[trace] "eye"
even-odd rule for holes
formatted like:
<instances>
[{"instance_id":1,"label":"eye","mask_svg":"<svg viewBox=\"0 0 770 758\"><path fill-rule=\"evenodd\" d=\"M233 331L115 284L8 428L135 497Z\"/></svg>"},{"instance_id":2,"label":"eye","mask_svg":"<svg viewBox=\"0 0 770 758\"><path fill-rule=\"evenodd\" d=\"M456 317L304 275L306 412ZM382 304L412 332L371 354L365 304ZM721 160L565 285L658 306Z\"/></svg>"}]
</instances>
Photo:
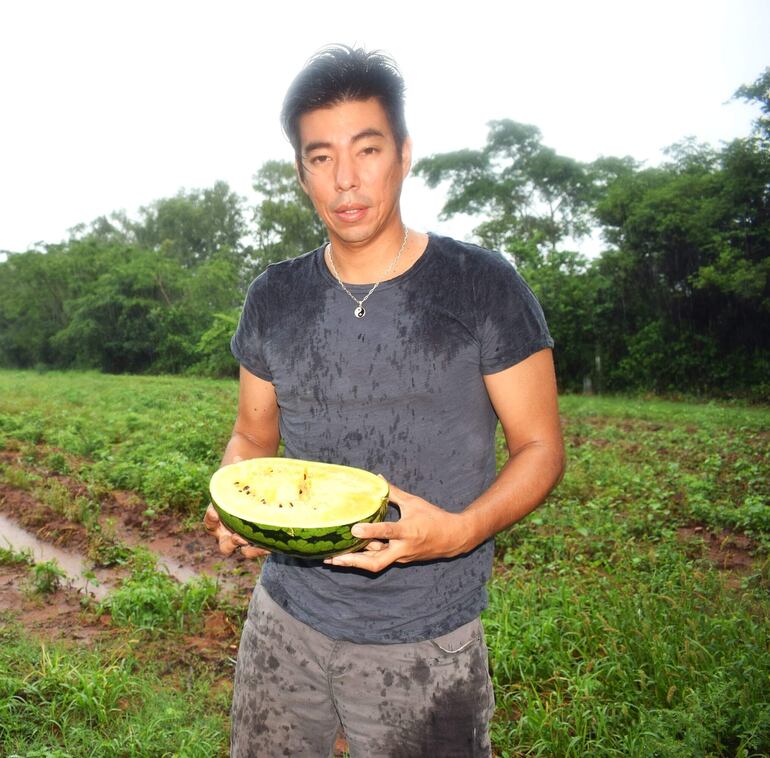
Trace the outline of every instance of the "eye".
<instances>
[{"instance_id":1,"label":"eye","mask_svg":"<svg viewBox=\"0 0 770 758\"><path fill-rule=\"evenodd\" d=\"M311 165L321 165L331 159L328 155L319 154L314 156L310 158Z\"/></svg>"},{"instance_id":2,"label":"eye","mask_svg":"<svg viewBox=\"0 0 770 758\"><path fill-rule=\"evenodd\" d=\"M380 151L377 147L371 146L366 146L361 152L365 155L370 155L375 154Z\"/></svg>"}]
</instances>

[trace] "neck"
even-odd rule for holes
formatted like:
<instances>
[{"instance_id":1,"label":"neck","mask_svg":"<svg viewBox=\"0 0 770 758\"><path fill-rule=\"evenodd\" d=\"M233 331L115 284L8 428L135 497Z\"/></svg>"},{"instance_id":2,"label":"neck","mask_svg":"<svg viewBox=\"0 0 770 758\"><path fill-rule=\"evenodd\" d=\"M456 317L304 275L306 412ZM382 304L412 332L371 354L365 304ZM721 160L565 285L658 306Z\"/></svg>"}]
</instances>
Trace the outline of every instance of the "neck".
<instances>
[{"instance_id":1,"label":"neck","mask_svg":"<svg viewBox=\"0 0 770 758\"><path fill-rule=\"evenodd\" d=\"M402 261L406 260L405 254L410 245L411 233L407 233L406 227L399 221L398 226L381 235L374 241L359 243L343 240L335 235L331 235L331 241L327 253L327 260L334 275L349 284L367 284L381 281L395 276L403 270Z\"/></svg>"}]
</instances>

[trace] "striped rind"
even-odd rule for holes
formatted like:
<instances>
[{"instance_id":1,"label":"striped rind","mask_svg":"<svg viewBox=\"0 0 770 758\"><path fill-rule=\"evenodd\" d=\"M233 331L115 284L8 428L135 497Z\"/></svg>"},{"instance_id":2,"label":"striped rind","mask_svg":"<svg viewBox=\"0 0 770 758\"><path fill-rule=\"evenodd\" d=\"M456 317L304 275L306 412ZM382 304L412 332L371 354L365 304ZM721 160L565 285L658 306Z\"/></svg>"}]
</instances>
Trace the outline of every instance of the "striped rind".
<instances>
[{"instance_id":1,"label":"striped rind","mask_svg":"<svg viewBox=\"0 0 770 758\"><path fill-rule=\"evenodd\" d=\"M389 498L387 484L379 480L370 500L371 509L360 509L356 518L349 523L318 525L310 527L286 526L264 523L244 517L243 513L237 514L228 509L226 502L219 502L219 496L227 497L227 487L222 487L224 470L220 469L215 476L218 480L218 486L214 486L214 477L210 489L212 502L223 524L252 544L274 552L305 559L320 559L362 549L370 541L352 536L351 529L355 523L381 521L385 515ZM307 461L295 461L308 469L311 476L314 467L319 467L326 472L333 470L335 476L347 476L348 467ZM357 469L349 469L351 475L360 480L361 475L374 477ZM268 459L259 459L270 470L278 467ZM251 466L259 466L256 460L251 460Z\"/></svg>"},{"instance_id":2,"label":"striped rind","mask_svg":"<svg viewBox=\"0 0 770 758\"><path fill-rule=\"evenodd\" d=\"M386 496L378 508L368 517L359 519L353 523L340 526L320 528L279 528L246 520L230 514L213 501L212 502L223 523L227 528L241 536L253 545L294 557L310 559L320 559L362 549L370 541L352 536L351 529L354 523L381 521L384 517L388 501Z\"/></svg>"}]
</instances>

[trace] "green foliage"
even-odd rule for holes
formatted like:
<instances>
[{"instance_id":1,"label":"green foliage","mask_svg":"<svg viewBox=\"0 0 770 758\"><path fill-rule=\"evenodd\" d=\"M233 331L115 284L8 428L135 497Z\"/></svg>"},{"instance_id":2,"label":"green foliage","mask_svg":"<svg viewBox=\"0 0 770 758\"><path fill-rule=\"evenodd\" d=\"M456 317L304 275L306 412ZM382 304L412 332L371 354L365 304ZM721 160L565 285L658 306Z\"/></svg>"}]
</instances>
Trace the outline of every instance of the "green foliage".
<instances>
[{"instance_id":1,"label":"green foliage","mask_svg":"<svg viewBox=\"0 0 770 758\"><path fill-rule=\"evenodd\" d=\"M243 300L243 260L249 251L240 242L246 231L240 201L222 182L212 189L181 194L142 209L143 220L134 222L118 214L76 228L67 244L46 246L45 250L12 255L0 265L0 364L24 367L44 366L97 368L109 372L181 372L199 361L197 349L200 337L211 325L214 313L235 308Z\"/></svg>"},{"instance_id":2,"label":"green foliage","mask_svg":"<svg viewBox=\"0 0 770 758\"><path fill-rule=\"evenodd\" d=\"M231 338L237 327L240 313L240 309L227 313L214 313L211 325L201 336L196 347L197 362L192 371L215 377L236 377L238 373L238 365L229 348Z\"/></svg>"},{"instance_id":3,"label":"green foliage","mask_svg":"<svg viewBox=\"0 0 770 758\"><path fill-rule=\"evenodd\" d=\"M567 396L560 399L569 464L564 479L543 507L497 539L498 559L484 622L492 660L497 706L492 737L500 755L583 756L646 755L765 755L770 749L770 724L766 683L770 668L767 583L770 486L766 476L768 410L731 404L688 404L656 400ZM737 535L753 538L744 548L754 553L756 563L745 575L740 593L728 587L731 573L720 568L729 560ZM683 536L693 526L720 537L720 557L710 556L706 543Z\"/></svg>"},{"instance_id":4,"label":"green foliage","mask_svg":"<svg viewBox=\"0 0 770 758\"><path fill-rule=\"evenodd\" d=\"M595 575L570 578L570 590L562 579L535 572L525 576L508 574L492 583L485 626L492 655L499 714L510 714L514 720L496 719L494 733L514 754L575 756L592 755L760 755L770 749L770 719L767 715L766 678L770 665L766 624L760 627L749 604L737 605L713 572L695 572L675 551L662 552L646 578L619 570L608 578ZM746 627L757 633L745 635Z\"/></svg>"},{"instance_id":5,"label":"green foliage","mask_svg":"<svg viewBox=\"0 0 770 758\"><path fill-rule=\"evenodd\" d=\"M620 249L596 263L609 285L598 293L604 312L622 328L606 330L600 339L608 368L607 385L612 387L721 392L765 385L770 358L770 342L764 330L745 328L766 319L770 301L770 202L765 189L770 183L770 156L753 140L736 140L720 152L688 141L670 149L671 161L663 166L627 174L610 183L596 210L609 238Z\"/></svg>"},{"instance_id":6,"label":"green foliage","mask_svg":"<svg viewBox=\"0 0 770 758\"><path fill-rule=\"evenodd\" d=\"M767 475L769 408L736 402L685 402L642 397L564 395L559 399L569 462L565 478L544 505L498 538L489 607L484 616L497 700L492 739L496 755L590 756L639 755L763 755L770 751L768 708L770 585L770 482ZM228 690L216 696L205 673L189 667L206 665L180 635L199 632L207 609L228 607L211 581L182 585L174 582L145 550L126 551L107 523L101 531L92 523L88 532L117 563L127 564L131 573L101 607L112 614L114 650L72 651L58 661L55 681L40 674L39 649L0 625L0 753L26 755L206 755L226 754ZM105 493L110 481L133 482L144 497L152 484L160 501L188 491L180 514L199 522L206 487L186 480L187 465L213 472L229 432L238 389L233 382L171 377L120 377L81 373L0 372L0 428L9 446L18 450L24 468L5 466L30 476L53 459L67 461L71 476L89 485L89 499ZM96 676L94 697L80 693L80 682L115 667L124 672L126 686L112 711L108 689ZM43 476L29 485L66 506L65 492L54 486L47 495ZM172 672L164 685L153 676L155 666ZM216 675L229 681L233 670L219 662ZM505 461L505 441L498 437L498 463ZM151 648L139 661L137 650L165 644L165 653ZM15 440L17 430L38 443ZM93 452L77 459L69 448Z\"/></svg>"},{"instance_id":7,"label":"green foliage","mask_svg":"<svg viewBox=\"0 0 770 758\"><path fill-rule=\"evenodd\" d=\"M202 674L185 689L162 681L148 666L139 664L134 655L102 653L86 649L43 644L10 630L0 647L0 753L8 757L72 758L85 755L115 758L128 755L147 758L168 755L202 758L226 755L225 709L206 691L212 687L210 678Z\"/></svg>"},{"instance_id":8,"label":"green foliage","mask_svg":"<svg viewBox=\"0 0 770 758\"><path fill-rule=\"evenodd\" d=\"M218 465L231 430L237 398L237 386L234 382L174 377L121 377L73 372L38 374L23 372L0 372L0 428L10 441L20 436L34 439L64 454L89 459L72 465L72 474L83 479L93 493L74 500L53 484L49 495L35 472L0 464L0 478L22 489L40 488L41 495L71 514L83 512L82 522L90 525L89 511L96 512L94 501L101 490L118 489L137 490L152 507L162 510L172 508L183 515L198 514L208 501L208 480Z\"/></svg>"},{"instance_id":9,"label":"green foliage","mask_svg":"<svg viewBox=\"0 0 770 758\"><path fill-rule=\"evenodd\" d=\"M114 522L108 520L103 527L98 521L94 520L88 524L88 541L87 556L95 566L103 567L112 566L121 566L127 564L135 554L133 550L116 536Z\"/></svg>"},{"instance_id":10,"label":"green foliage","mask_svg":"<svg viewBox=\"0 0 770 758\"><path fill-rule=\"evenodd\" d=\"M602 386L601 366L597 367L596 361L600 351L597 334L600 328L600 318L595 309L599 281L585 259L576 253L557 250L551 253L537 266L521 266L521 272L541 304L546 315L550 331L556 338L554 357L557 375L561 390L581 391L584 381L589 381L592 388L601 392Z\"/></svg>"},{"instance_id":11,"label":"green foliage","mask_svg":"<svg viewBox=\"0 0 770 758\"><path fill-rule=\"evenodd\" d=\"M4 566L23 565L30 565L34 563L32 552L27 548L20 551L14 550L10 544L8 548L0 546L0 565Z\"/></svg>"},{"instance_id":12,"label":"green foliage","mask_svg":"<svg viewBox=\"0 0 770 758\"><path fill-rule=\"evenodd\" d=\"M129 577L100 604L99 612L109 611L115 625L151 630L193 631L200 626L202 611L214 606L217 587L213 580L205 576L181 585L156 565L153 556L134 553L134 569Z\"/></svg>"},{"instance_id":13,"label":"green foliage","mask_svg":"<svg viewBox=\"0 0 770 758\"><path fill-rule=\"evenodd\" d=\"M87 525L95 523L100 510L98 502L83 496L73 496L67 486L56 478L46 477L41 483L33 489L33 494L38 501L46 505L69 520Z\"/></svg>"},{"instance_id":14,"label":"green foliage","mask_svg":"<svg viewBox=\"0 0 770 758\"><path fill-rule=\"evenodd\" d=\"M26 490L32 490L40 480L39 476L35 474L18 467L0 463L0 481L15 489Z\"/></svg>"},{"instance_id":15,"label":"green foliage","mask_svg":"<svg viewBox=\"0 0 770 758\"><path fill-rule=\"evenodd\" d=\"M770 337L759 327L770 311L770 143L767 69L751 84L739 88L735 96L761 108L752 134L716 149L689 139L669 147L665 164L646 168L628 157L604 156L587 165L544 146L538 127L505 119L490 123L486 145L423 158L413 169L431 187L447 187L443 217L464 214L475 217L478 241L508 254L540 297L556 343L556 362L561 389L610 391L640 390L770 398ZM9 256L0 263L0 365L27 368L93 368L112 373L189 373L234 377L238 367L229 353L229 343L246 287L268 264L313 250L324 242L327 233L287 161L267 161L254 175L253 186L259 198L247 221L243 201L223 181L203 190L183 191L143 207L135 220L120 211L74 228L68 242ZM609 247L592 261L572 251L573 242L591 231L601 232Z\"/></svg>"},{"instance_id":16,"label":"green foliage","mask_svg":"<svg viewBox=\"0 0 770 758\"><path fill-rule=\"evenodd\" d=\"M241 249L241 241L248 230L243 215L243 199L231 191L226 182L218 181L212 188L187 192L181 191L174 197L156 201L149 206L141 209L141 221L130 226L139 245L162 253L189 268L218 257L236 254Z\"/></svg>"},{"instance_id":17,"label":"green foliage","mask_svg":"<svg viewBox=\"0 0 770 758\"><path fill-rule=\"evenodd\" d=\"M47 595L55 593L60 588L62 580L66 578L66 573L58 564L55 559L47 561L36 563L30 568L30 576L29 589L31 593L42 595Z\"/></svg>"},{"instance_id":18,"label":"green foliage","mask_svg":"<svg viewBox=\"0 0 770 758\"><path fill-rule=\"evenodd\" d=\"M294 257L318 247L327 239L326 230L298 182L294 165L284 161L267 161L253 177L253 187L262 199L254 210L254 219L256 226L257 248L251 270L255 276L271 263Z\"/></svg>"},{"instance_id":19,"label":"green foliage","mask_svg":"<svg viewBox=\"0 0 770 758\"><path fill-rule=\"evenodd\" d=\"M465 214L480 218L475 233L482 244L508 253L541 299L556 345L555 353L560 387L575 390L587 385L603 391L637 389L725 395L744 394L767 400L770 347L769 331L753 327L767 320L770 303L770 161L768 123L768 69L750 86L740 88L735 96L760 105L763 113L752 136L734 141L718 150L689 139L669 147L665 164L645 169L629 158L604 157L584 165L543 146L538 128L508 120L492 122L485 147L432 156L416 163L415 172L431 187L448 184L443 217ZM597 223L610 247L592 262L568 251L564 246Z\"/></svg>"},{"instance_id":20,"label":"green foliage","mask_svg":"<svg viewBox=\"0 0 770 758\"><path fill-rule=\"evenodd\" d=\"M585 166L541 144L541 133L536 127L508 120L491 121L487 144L482 150L464 150L422 159L414 166L414 174L423 177L430 188L449 181L448 199L442 212L443 218L462 213L487 218L474 231L484 245L511 253L516 263L534 265L540 261L545 250L553 250L565 237L578 237L589 231L588 218L591 186Z\"/></svg>"},{"instance_id":21,"label":"green foliage","mask_svg":"<svg viewBox=\"0 0 770 758\"><path fill-rule=\"evenodd\" d=\"M256 251L244 242L250 231L244 216L243 200L221 181L208 189L183 192L141 208L139 220L118 212L75 227L68 242L10 256L0 263L0 366L21 367L92 368L111 373L203 373L215 376L234 376L238 366L229 353L229 342L238 320L233 320L250 280L271 262L301 254L323 243L325 230L296 179L291 164L274 161L266 163L254 176L254 187L262 198L254 211Z\"/></svg>"},{"instance_id":22,"label":"green foliage","mask_svg":"<svg viewBox=\"0 0 770 758\"><path fill-rule=\"evenodd\" d=\"M739 87L734 96L752 104L758 104L761 110L761 114L755 122L755 132L761 138L770 139L770 67L767 67L752 84Z\"/></svg>"}]
</instances>

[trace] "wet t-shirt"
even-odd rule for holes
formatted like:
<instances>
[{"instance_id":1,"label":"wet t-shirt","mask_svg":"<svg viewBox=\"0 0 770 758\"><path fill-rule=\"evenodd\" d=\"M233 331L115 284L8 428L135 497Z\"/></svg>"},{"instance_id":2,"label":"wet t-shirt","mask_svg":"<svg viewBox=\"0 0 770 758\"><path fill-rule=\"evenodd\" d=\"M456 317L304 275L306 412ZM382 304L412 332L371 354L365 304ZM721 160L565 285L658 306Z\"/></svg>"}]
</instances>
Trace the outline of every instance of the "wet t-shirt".
<instances>
[{"instance_id":1,"label":"wet t-shirt","mask_svg":"<svg viewBox=\"0 0 770 758\"><path fill-rule=\"evenodd\" d=\"M327 269L321 249L271 266L251 284L232 346L233 354L249 372L274 384L280 412L280 429L287 457L356 466L384 476L389 482L451 512L461 511L491 485L495 475L495 431L497 422L482 377L508 368L553 343L540 307L527 285L503 255L432 234L423 255L404 274L380 284L365 304L366 316L354 317L356 305ZM442 635L475 618L486 607L486 583L491 573L493 541L489 539L469 553L455 558L392 566L378 574L272 554L262 569L262 582L272 598L297 618L330 637L361 643L388 643L416 641ZM347 285L356 298L363 298L372 285ZM388 519L399 518L392 505Z\"/></svg>"}]
</instances>

